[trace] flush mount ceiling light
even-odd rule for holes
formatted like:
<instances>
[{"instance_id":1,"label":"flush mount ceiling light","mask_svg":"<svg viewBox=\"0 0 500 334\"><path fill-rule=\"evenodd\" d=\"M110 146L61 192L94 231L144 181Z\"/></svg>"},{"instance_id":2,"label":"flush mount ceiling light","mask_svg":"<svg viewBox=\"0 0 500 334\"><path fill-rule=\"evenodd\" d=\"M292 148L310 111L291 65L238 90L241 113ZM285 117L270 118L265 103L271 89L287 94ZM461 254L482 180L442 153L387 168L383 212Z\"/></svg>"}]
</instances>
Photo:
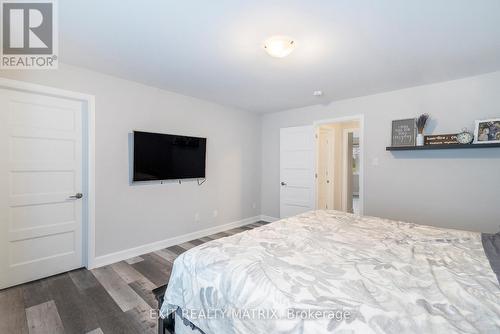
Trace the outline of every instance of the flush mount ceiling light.
<instances>
[{"instance_id":1,"label":"flush mount ceiling light","mask_svg":"<svg viewBox=\"0 0 500 334\"><path fill-rule=\"evenodd\" d=\"M291 38L283 36L273 36L265 41L264 46L265 51L272 57L281 58L288 56L295 48L295 42Z\"/></svg>"}]
</instances>

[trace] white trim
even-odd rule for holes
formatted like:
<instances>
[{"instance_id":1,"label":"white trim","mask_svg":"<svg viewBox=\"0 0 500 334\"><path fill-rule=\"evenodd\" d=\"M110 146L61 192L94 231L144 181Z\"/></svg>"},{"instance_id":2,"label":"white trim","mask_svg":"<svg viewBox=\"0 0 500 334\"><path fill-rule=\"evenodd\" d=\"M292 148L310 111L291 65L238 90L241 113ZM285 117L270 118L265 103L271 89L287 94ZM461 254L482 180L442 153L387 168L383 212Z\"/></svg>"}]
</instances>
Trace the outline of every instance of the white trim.
<instances>
[{"instance_id":1,"label":"white trim","mask_svg":"<svg viewBox=\"0 0 500 334\"><path fill-rule=\"evenodd\" d=\"M87 247L83 261L87 268L92 268L95 260L95 97L91 95L30 83L24 81L20 81L3 78L0 78L0 88L44 95L80 101L84 103L88 115L87 119L88 157L88 164L87 179L88 185L87 204L87 220L86 225L87 234L84 241Z\"/></svg>"},{"instance_id":2,"label":"white trim","mask_svg":"<svg viewBox=\"0 0 500 334\"><path fill-rule=\"evenodd\" d=\"M347 116L329 119L326 119L313 121L313 125L317 128L322 125L331 123L335 123L353 121L359 121L359 137L360 151L359 190L359 195L360 215L364 214L364 188L365 155L364 157L365 149L364 137L365 133L364 114L359 114L357 115ZM314 189L314 193L316 193L318 189ZM318 158L315 157L315 163Z\"/></svg>"},{"instance_id":3,"label":"white trim","mask_svg":"<svg viewBox=\"0 0 500 334\"><path fill-rule=\"evenodd\" d=\"M277 221L281 219L279 218L273 217L265 215L260 215L260 220L263 221L271 223Z\"/></svg>"},{"instance_id":4,"label":"white trim","mask_svg":"<svg viewBox=\"0 0 500 334\"><path fill-rule=\"evenodd\" d=\"M88 188L87 201L88 205L87 240L87 251L86 268L93 268L95 260L95 205L96 204L95 197L95 97L91 96L87 99L88 123Z\"/></svg>"},{"instance_id":5,"label":"white trim","mask_svg":"<svg viewBox=\"0 0 500 334\"><path fill-rule=\"evenodd\" d=\"M179 244L211 235L260 221L265 219L262 217L271 218L273 217L261 216L256 216L225 224L216 226L202 230L193 232L175 237L158 241L140 246L96 257L93 263L93 267L88 269L93 269L135 257Z\"/></svg>"},{"instance_id":6,"label":"white trim","mask_svg":"<svg viewBox=\"0 0 500 334\"><path fill-rule=\"evenodd\" d=\"M91 99L96 98L92 95L90 95L62 89L30 83L27 82L3 78L0 77L0 87L28 92L33 92L51 96L60 97L83 101L87 102Z\"/></svg>"}]
</instances>

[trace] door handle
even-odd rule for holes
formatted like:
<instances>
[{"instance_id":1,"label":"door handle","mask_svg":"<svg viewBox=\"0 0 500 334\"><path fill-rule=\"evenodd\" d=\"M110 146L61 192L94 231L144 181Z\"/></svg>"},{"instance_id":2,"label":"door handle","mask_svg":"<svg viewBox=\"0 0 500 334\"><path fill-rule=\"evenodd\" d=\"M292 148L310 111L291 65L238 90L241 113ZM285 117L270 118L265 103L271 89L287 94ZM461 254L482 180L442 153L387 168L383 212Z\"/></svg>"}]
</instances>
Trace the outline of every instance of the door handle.
<instances>
[{"instance_id":1,"label":"door handle","mask_svg":"<svg viewBox=\"0 0 500 334\"><path fill-rule=\"evenodd\" d=\"M82 193L77 193L74 195L68 197L71 199L80 199L84 196L83 195Z\"/></svg>"},{"instance_id":2,"label":"door handle","mask_svg":"<svg viewBox=\"0 0 500 334\"><path fill-rule=\"evenodd\" d=\"M282 181L281 184L281 186L286 186L287 184L287 183Z\"/></svg>"}]
</instances>

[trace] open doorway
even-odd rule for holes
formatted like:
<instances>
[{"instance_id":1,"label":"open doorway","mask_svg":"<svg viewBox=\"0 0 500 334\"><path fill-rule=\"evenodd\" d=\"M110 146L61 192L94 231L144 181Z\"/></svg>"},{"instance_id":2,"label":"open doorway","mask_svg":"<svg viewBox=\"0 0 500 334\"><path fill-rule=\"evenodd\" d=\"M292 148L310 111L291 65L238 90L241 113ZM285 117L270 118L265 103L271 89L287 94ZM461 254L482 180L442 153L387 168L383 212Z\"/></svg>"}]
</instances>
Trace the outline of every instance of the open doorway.
<instances>
[{"instance_id":1,"label":"open doorway","mask_svg":"<svg viewBox=\"0 0 500 334\"><path fill-rule=\"evenodd\" d=\"M363 211L361 198L362 188L362 149L361 145L362 123L362 119L356 118L344 119L326 121L316 124L316 170L315 174L316 186L316 209L330 209L359 214Z\"/></svg>"}]
</instances>

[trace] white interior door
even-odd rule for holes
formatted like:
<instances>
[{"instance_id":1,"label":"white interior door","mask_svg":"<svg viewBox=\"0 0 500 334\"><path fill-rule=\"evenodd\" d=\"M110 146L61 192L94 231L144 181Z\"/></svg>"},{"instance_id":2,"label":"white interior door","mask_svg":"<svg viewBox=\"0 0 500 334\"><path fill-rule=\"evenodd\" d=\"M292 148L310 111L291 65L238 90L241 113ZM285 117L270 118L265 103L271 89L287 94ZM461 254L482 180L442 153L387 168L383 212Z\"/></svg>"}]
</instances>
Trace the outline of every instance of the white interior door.
<instances>
[{"instance_id":1,"label":"white interior door","mask_svg":"<svg viewBox=\"0 0 500 334\"><path fill-rule=\"evenodd\" d=\"M75 101L35 94L0 89L0 288L3 288L82 267L82 200L79 195L82 191L82 103Z\"/></svg>"},{"instance_id":2,"label":"white interior door","mask_svg":"<svg viewBox=\"0 0 500 334\"><path fill-rule=\"evenodd\" d=\"M280 178L281 182L280 193L280 217L285 218L314 209L315 204L314 187L314 130L313 126L282 128L280 131Z\"/></svg>"},{"instance_id":3,"label":"white interior door","mask_svg":"<svg viewBox=\"0 0 500 334\"><path fill-rule=\"evenodd\" d=\"M320 127L318 131L317 144L317 162L316 171L317 207L319 209L334 209L335 191L334 190L335 180L335 171L334 167L335 153L335 147L334 143L335 139L334 133L335 130L331 128L324 128Z\"/></svg>"}]
</instances>

